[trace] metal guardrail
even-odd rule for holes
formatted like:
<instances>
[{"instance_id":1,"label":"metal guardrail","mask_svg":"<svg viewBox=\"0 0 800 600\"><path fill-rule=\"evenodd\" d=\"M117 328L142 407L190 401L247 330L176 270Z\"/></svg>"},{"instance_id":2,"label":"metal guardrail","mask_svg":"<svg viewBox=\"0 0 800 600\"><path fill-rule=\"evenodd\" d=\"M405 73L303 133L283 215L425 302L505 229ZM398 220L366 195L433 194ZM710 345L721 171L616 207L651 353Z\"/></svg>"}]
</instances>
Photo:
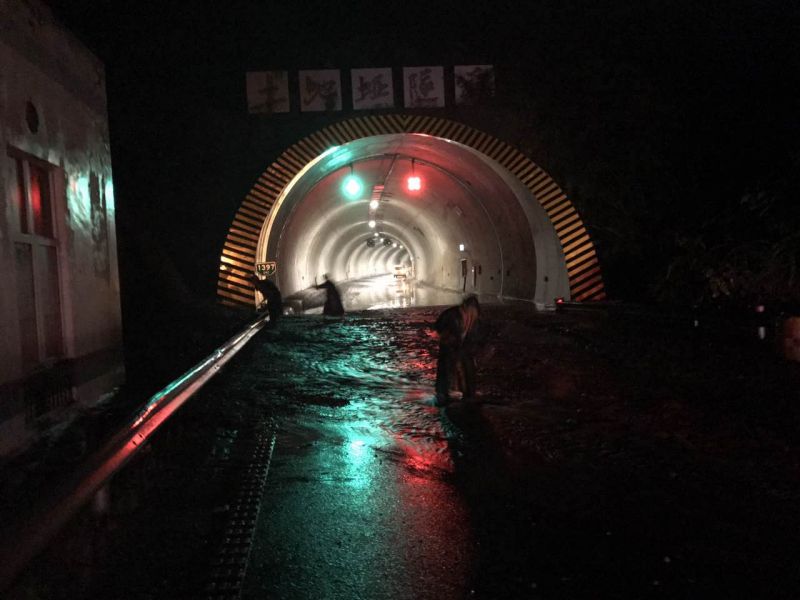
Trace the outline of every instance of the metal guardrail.
<instances>
[{"instance_id":1,"label":"metal guardrail","mask_svg":"<svg viewBox=\"0 0 800 600\"><path fill-rule=\"evenodd\" d=\"M50 496L29 511L8 531L0 531L0 592L9 588L22 571L46 546L53 537L108 481L111 477L126 465L158 428L222 368L269 320L265 313L203 360L151 397L130 422L119 430L101 449L88 458L74 474Z\"/></svg>"}]
</instances>

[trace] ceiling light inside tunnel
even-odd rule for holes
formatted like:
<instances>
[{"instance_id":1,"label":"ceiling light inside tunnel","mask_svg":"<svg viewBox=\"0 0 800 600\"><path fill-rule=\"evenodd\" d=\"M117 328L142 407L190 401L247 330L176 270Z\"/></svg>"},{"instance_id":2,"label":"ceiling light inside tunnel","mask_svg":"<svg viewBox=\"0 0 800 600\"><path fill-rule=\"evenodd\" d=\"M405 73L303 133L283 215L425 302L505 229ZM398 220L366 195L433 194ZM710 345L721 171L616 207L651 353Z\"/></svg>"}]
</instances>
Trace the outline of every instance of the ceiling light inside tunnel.
<instances>
[{"instance_id":1,"label":"ceiling light inside tunnel","mask_svg":"<svg viewBox=\"0 0 800 600\"><path fill-rule=\"evenodd\" d=\"M370 209L377 209L379 205L379 201L374 199L370 201Z\"/></svg>"},{"instance_id":2,"label":"ceiling light inside tunnel","mask_svg":"<svg viewBox=\"0 0 800 600\"><path fill-rule=\"evenodd\" d=\"M371 220L368 222L368 226L371 228L375 228L376 224L377 223L373 220Z\"/></svg>"}]
</instances>

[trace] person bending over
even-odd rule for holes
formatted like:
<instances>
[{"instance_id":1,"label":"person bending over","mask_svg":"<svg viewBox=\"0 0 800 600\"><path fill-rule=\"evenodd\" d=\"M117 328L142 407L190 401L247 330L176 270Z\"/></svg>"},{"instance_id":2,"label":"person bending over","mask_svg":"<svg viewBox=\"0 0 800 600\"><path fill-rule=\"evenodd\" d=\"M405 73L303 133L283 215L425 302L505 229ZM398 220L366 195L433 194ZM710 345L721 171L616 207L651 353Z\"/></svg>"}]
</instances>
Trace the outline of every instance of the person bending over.
<instances>
[{"instance_id":1,"label":"person bending over","mask_svg":"<svg viewBox=\"0 0 800 600\"><path fill-rule=\"evenodd\" d=\"M439 337L439 349L435 389L437 405L445 405L450 401L449 393L455 377L463 399L473 398L475 393L475 358L482 336L480 332L480 306L476 296L469 296L459 305L448 308L439 315L433 327Z\"/></svg>"},{"instance_id":2,"label":"person bending over","mask_svg":"<svg viewBox=\"0 0 800 600\"><path fill-rule=\"evenodd\" d=\"M340 294L333 282L329 280L326 273L324 282L314 287L317 289L324 289L326 293L326 300L323 309L323 315L332 316L344 316L344 309Z\"/></svg>"},{"instance_id":3,"label":"person bending over","mask_svg":"<svg viewBox=\"0 0 800 600\"><path fill-rule=\"evenodd\" d=\"M283 305L281 293L279 289L275 283L267 279L261 279L252 274L249 278L258 292L260 292L266 301L270 324L275 325L278 319L282 314L283 310Z\"/></svg>"}]
</instances>

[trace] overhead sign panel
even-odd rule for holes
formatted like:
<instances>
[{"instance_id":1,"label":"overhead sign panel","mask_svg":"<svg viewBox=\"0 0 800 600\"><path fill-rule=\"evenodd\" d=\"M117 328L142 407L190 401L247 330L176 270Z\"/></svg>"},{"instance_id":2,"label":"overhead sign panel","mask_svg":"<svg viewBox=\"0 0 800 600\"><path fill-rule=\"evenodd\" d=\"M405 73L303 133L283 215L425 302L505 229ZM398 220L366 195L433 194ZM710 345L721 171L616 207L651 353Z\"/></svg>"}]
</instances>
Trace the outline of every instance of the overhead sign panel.
<instances>
[{"instance_id":1,"label":"overhead sign panel","mask_svg":"<svg viewBox=\"0 0 800 600\"><path fill-rule=\"evenodd\" d=\"M403 67L404 103L406 108L420 108L445 107L444 80L444 71L442 66L426 66L424 67Z\"/></svg>"},{"instance_id":2,"label":"overhead sign panel","mask_svg":"<svg viewBox=\"0 0 800 600\"><path fill-rule=\"evenodd\" d=\"M342 102L340 70L336 69L327 69L323 70L299 70L301 112L315 112L338 111L342 110Z\"/></svg>"},{"instance_id":3,"label":"overhead sign panel","mask_svg":"<svg viewBox=\"0 0 800 600\"><path fill-rule=\"evenodd\" d=\"M442 108L449 104L462 105L483 105L491 103L495 96L495 69L493 65L457 65L453 67L453 96L449 90L446 98L443 66L419 66L402 68L402 79L395 82L395 70L391 67L350 69L351 100L346 108L354 110L372 110L396 107L396 83L402 86L403 104L405 108ZM301 70L296 72L298 89L289 90L289 71L267 71L247 72L246 85L248 111L253 114L287 113L297 109L296 103L299 98L301 112L328 112L344 110L344 95L342 91L341 69L322 69L318 70Z\"/></svg>"},{"instance_id":4,"label":"overhead sign panel","mask_svg":"<svg viewBox=\"0 0 800 600\"><path fill-rule=\"evenodd\" d=\"M288 71L262 71L258 72L247 72L246 77L246 85L248 112L252 114L263 114L286 113L290 112L290 105L288 79Z\"/></svg>"},{"instance_id":5,"label":"overhead sign panel","mask_svg":"<svg viewBox=\"0 0 800 600\"><path fill-rule=\"evenodd\" d=\"M360 69L351 69L353 108L357 110L366 109L389 108L394 107L394 90L392 72L392 68L364 68Z\"/></svg>"},{"instance_id":6,"label":"overhead sign panel","mask_svg":"<svg viewBox=\"0 0 800 600\"><path fill-rule=\"evenodd\" d=\"M494 97L495 90L494 67L490 65L458 65L454 67L455 87L455 101L457 105L471 105L484 103Z\"/></svg>"}]
</instances>

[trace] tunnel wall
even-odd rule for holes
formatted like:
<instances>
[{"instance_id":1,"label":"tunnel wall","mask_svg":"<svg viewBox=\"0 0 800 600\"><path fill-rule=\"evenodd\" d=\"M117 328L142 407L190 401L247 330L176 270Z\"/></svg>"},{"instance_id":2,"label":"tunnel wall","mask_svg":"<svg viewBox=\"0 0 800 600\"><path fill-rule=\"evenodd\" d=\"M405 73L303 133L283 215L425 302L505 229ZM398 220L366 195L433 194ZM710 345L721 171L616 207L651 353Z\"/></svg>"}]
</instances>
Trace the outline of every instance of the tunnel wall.
<instances>
[{"instance_id":1,"label":"tunnel wall","mask_svg":"<svg viewBox=\"0 0 800 600\"><path fill-rule=\"evenodd\" d=\"M397 114L368 116L335 123L301 140L288 149L262 173L240 206L229 229L220 258L217 292L222 304L253 306L256 292L246 278L255 267L260 236L274 204L289 183L311 163L329 148L363 138L394 133L420 133L458 142L491 159L508 171L536 200L547 215L557 236L566 265L570 299L577 301L601 300L606 297L597 253L580 216L572 203L554 180L542 169L513 147L487 134L460 123L435 117Z\"/></svg>"}]
</instances>

